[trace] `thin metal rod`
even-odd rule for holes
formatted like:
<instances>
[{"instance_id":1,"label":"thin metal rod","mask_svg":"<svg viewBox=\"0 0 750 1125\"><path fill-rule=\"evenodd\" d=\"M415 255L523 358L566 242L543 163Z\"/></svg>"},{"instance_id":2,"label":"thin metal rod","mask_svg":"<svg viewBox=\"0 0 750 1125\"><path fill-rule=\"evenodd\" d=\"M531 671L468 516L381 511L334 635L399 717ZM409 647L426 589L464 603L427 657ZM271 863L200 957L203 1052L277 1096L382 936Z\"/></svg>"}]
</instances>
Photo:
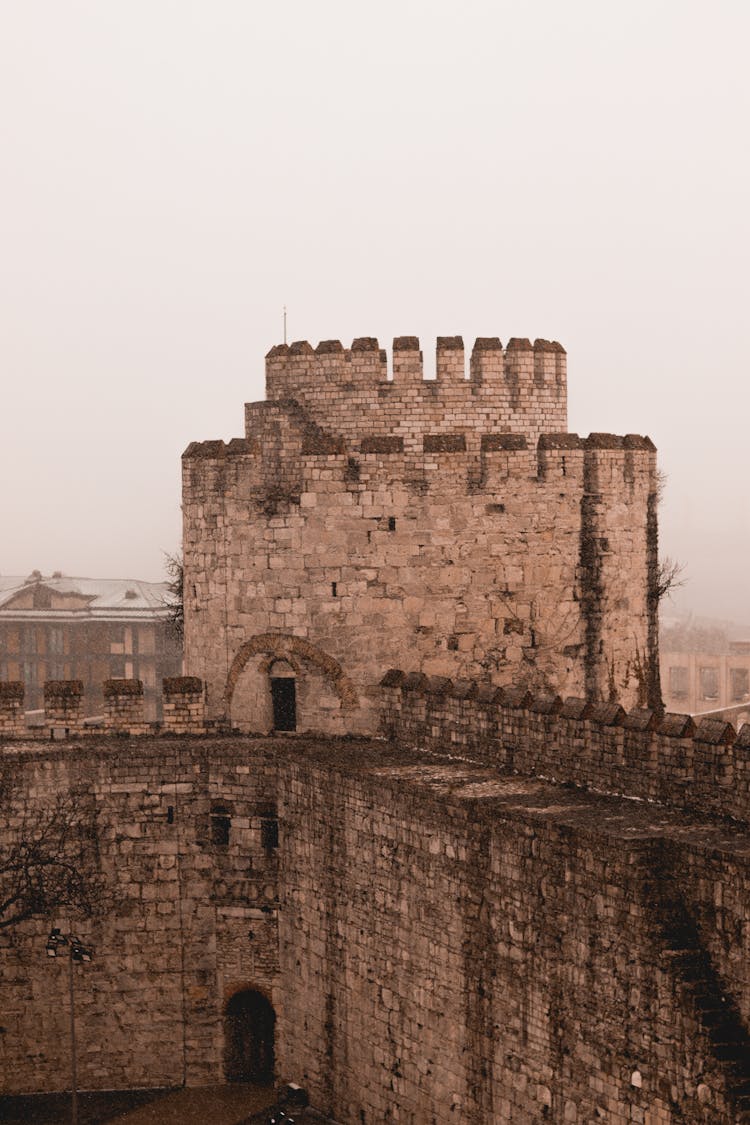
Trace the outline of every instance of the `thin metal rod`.
<instances>
[{"instance_id":1,"label":"thin metal rod","mask_svg":"<svg viewBox=\"0 0 750 1125\"><path fill-rule=\"evenodd\" d=\"M71 1084L72 1088L71 1109L71 1119L72 1125L79 1125L77 1077L77 1064L75 1022L74 975L72 948L68 951L69 979L70 1021L71 1055Z\"/></svg>"},{"instance_id":2,"label":"thin metal rod","mask_svg":"<svg viewBox=\"0 0 750 1125\"><path fill-rule=\"evenodd\" d=\"M286 346L287 340L287 309L285 305L283 308L283 341Z\"/></svg>"}]
</instances>

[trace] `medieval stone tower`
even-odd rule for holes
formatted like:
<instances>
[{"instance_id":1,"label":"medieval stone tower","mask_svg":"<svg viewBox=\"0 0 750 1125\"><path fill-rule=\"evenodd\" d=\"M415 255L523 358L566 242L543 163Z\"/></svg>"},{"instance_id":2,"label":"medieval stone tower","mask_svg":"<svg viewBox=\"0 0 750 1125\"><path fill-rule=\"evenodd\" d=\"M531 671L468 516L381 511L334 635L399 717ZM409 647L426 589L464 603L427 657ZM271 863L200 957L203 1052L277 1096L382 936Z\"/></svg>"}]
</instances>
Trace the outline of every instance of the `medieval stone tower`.
<instances>
[{"instance_id":1,"label":"medieval stone tower","mask_svg":"<svg viewBox=\"0 0 750 1125\"><path fill-rule=\"evenodd\" d=\"M404 336L393 341L392 368L375 338L356 339L349 349L334 341L275 346L266 357L267 401L246 405L245 438L192 443L183 457L186 671L207 682L209 715L251 730L289 729L368 733L377 729L376 688L388 667L407 667L455 680L476 679L634 706L660 707L656 630L656 473L654 448L648 437L593 434L584 439L567 432L566 354L560 344L512 338L504 349L497 338L477 338L467 372L461 337L438 338L436 379L425 379L419 340Z\"/></svg>"}]
</instances>

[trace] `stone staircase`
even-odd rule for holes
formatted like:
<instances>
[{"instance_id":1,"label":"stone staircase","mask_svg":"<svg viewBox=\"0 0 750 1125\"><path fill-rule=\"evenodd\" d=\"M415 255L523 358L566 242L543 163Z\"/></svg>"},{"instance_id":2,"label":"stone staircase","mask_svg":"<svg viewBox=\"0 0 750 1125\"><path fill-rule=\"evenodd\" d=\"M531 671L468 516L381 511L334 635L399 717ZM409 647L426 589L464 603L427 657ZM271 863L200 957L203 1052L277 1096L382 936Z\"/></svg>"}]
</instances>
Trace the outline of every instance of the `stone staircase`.
<instances>
[{"instance_id":1,"label":"stone staircase","mask_svg":"<svg viewBox=\"0 0 750 1125\"><path fill-rule=\"evenodd\" d=\"M750 1125L750 1036L739 1009L724 988L710 954L701 941L697 925L683 902L673 892L653 902L657 912L657 921L662 960L681 990L708 1042L717 1071L724 1079L726 1099L733 1110L735 1125Z\"/></svg>"}]
</instances>

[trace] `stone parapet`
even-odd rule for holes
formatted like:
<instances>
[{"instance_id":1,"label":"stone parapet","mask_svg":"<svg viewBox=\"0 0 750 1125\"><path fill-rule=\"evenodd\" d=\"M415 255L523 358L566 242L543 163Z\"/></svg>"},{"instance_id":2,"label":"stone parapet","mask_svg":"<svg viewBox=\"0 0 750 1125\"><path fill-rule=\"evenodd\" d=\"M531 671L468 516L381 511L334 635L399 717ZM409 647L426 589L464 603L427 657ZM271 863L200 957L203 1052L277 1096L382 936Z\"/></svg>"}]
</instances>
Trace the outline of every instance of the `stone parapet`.
<instances>
[{"instance_id":1,"label":"stone parapet","mask_svg":"<svg viewBox=\"0 0 750 1125\"><path fill-rule=\"evenodd\" d=\"M435 355L435 378L426 378L419 338L404 336L393 340L391 379L388 375L388 359L375 338L359 338L347 349L338 340L321 342L315 349L306 340L273 347L266 357L266 391L268 400L294 400L309 410L314 420L348 439L358 434L364 417L387 432L397 427L408 436L424 433L462 417L483 429L510 429L529 434L567 430L567 394L566 353L559 343L538 339L532 344L528 339L512 338L504 350L498 337L477 338L467 367L463 339L459 336L438 337Z\"/></svg>"},{"instance_id":2,"label":"stone parapet","mask_svg":"<svg viewBox=\"0 0 750 1125\"><path fill-rule=\"evenodd\" d=\"M23 707L25 691L24 684L18 681L0 682L0 737L11 737L24 733L24 712Z\"/></svg>"},{"instance_id":3,"label":"stone parapet","mask_svg":"<svg viewBox=\"0 0 750 1125\"><path fill-rule=\"evenodd\" d=\"M64 730L65 736L81 734L83 730L83 699L84 689L82 680L45 681L44 688L45 714L45 724L48 731L53 734Z\"/></svg>"},{"instance_id":4,"label":"stone parapet","mask_svg":"<svg viewBox=\"0 0 750 1125\"><path fill-rule=\"evenodd\" d=\"M107 732L134 735L148 734L150 728L144 718L144 691L142 681L135 679L109 679L103 683L103 691L105 706L104 725Z\"/></svg>"},{"instance_id":5,"label":"stone parapet","mask_svg":"<svg viewBox=\"0 0 750 1125\"><path fill-rule=\"evenodd\" d=\"M593 703L580 699L533 695L523 690L457 682L391 670L381 680L383 733L398 742L443 753L457 752L498 768L617 795L653 801L660 804L750 821L750 723L737 732L723 720L702 720L696 724L689 715L663 715L640 707L627 712L618 703Z\"/></svg>"},{"instance_id":6,"label":"stone parapet","mask_svg":"<svg viewBox=\"0 0 750 1125\"><path fill-rule=\"evenodd\" d=\"M205 734L205 691L203 681L196 677L184 676L163 679L163 729L165 734L192 735Z\"/></svg>"}]
</instances>

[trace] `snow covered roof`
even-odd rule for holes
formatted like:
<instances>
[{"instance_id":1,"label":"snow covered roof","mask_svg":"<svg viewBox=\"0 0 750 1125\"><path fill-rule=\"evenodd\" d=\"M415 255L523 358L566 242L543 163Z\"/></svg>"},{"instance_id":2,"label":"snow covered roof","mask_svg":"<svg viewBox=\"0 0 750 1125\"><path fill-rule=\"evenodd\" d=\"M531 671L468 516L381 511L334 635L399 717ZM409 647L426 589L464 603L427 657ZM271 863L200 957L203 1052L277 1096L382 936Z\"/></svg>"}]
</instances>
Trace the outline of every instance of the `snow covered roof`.
<instances>
[{"instance_id":1,"label":"snow covered roof","mask_svg":"<svg viewBox=\"0 0 750 1125\"><path fill-rule=\"evenodd\" d=\"M155 582L136 579L108 579L62 576L46 577L35 571L28 577L0 576L0 616L77 616L135 618L161 617L166 614L170 598L167 582ZM40 605L39 591L49 591L50 599L43 599L50 604ZM31 605L24 594L36 594Z\"/></svg>"}]
</instances>

